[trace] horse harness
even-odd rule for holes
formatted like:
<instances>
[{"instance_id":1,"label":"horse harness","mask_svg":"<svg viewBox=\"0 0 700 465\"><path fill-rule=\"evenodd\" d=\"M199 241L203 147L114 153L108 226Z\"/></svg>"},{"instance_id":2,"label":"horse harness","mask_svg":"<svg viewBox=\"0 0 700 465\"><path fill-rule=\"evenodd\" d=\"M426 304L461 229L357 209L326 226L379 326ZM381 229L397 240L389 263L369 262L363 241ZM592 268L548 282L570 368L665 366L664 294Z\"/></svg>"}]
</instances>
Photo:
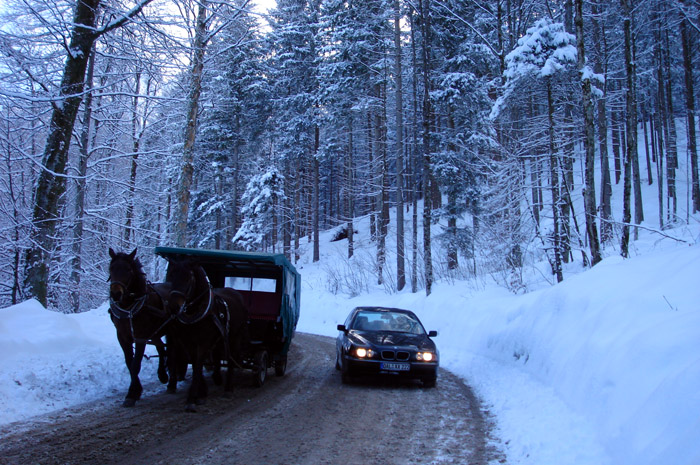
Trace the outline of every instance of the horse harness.
<instances>
[{"instance_id":1,"label":"horse harness","mask_svg":"<svg viewBox=\"0 0 700 465\"><path fill-rule=\"evenodd\" d=\"M164 310L165 302L163 298L153 287L149 281L148 285L158 296L163 304L163 308L159 308L151 305L147 305L146 302L149 296L149 292L138 298L127 308L122 307L119 302L115 301L110 297L110 303L109 312L113 319L119 320L128 319L132 338L135 343L142 343L144 344L153 343L155 336L161 332L176 316L172 315L168 316L168 313ZM150 313L157 317L163 318L163 323L147 338L135 338L133 321L134 317L141 312L144 308L150 311Z\"/></svg>"},{"instance_id":2,"label":"horse harness","mask_svg":"<svg viewBox=\"0 0 700 465\"><path fill-rule=\"evenodd\" d=\"M232 360L230 348L229 339L231 316L228 303L225 298L215 295L214 290L207 277L208 290L204 292L188 303L187 300L180 308L177 314L173 316L179 322L185 325L190 325L200 322L210 314L213 322L219 331L223 339L226 360ZM208 296L207 306L192 315L187 313L187 309L191 307L198 301L203 298L206 293ZM217 302L223 304L224 309L218 312L213 310ZM191 288L189 285L188 292Z\"/></svg>"}]
</instances>

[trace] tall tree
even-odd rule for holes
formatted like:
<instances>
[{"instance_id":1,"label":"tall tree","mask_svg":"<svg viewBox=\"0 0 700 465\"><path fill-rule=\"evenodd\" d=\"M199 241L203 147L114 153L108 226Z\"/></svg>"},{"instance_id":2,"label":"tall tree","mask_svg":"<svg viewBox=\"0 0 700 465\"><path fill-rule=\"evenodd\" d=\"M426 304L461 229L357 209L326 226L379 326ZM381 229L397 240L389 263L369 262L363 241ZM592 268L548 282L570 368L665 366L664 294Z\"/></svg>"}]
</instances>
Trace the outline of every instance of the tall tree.
<instances>
[{"instance_id":1,"label":"tall tree","mask_svg":"<svg viewBox=\"0 0 700 465\"><path fill-rule=\"evenodd\" d=\"M396 81L395 85L396 125L396 235L397 243L396 247L397 267L397 290L401 291L404 287L406 282L405 271L404 213L404 163L403 100L403 79L401 33L401 17L402 19L400 0L394 0L394 29L395 77Z\"/></svg>"},{"instance_id":2,"label":"tall tree","mask_svg":"<svg viewBox=\"0 0 700 465\"><path fill-rule=\"evenodd\" d=\"M431 158L433 146L432 137L432 104L430 94L431 89L430 74L432 70L432 50L431 46L432 34L430 0L419 0L419 10L422 42L421 47L423 67L422 71L423 87L422 112L423 147L422 145L423 161L423 253L426 295L431 295L434 278L433 272L431 234L432 214L431 180L432 166Z\"/></svg>"},{"instance_id":3,"label":"tall tree","mask_svg":"<svg viewBox=\"0 0 700 465\"><path fill-rule=\"evenodd\" d=\"M637 114L636 91L636 72L634 59L633 26L633 16L632 0L621 0L624 34L626 81L626 128L627 144L624 162L623 212L623 220L621 246L621 253L624 258L629 256L629 231L631 219L631 197L632 169L633 157L637 158Z\"/></svg>"},{"instance_id":4,"label":"tall tree","mask_svg":"<svg viewBox=\"0 0 700 465\"><path fill-rule=\"evenodd\" d=\"M698 162L698 157L695 109L695 95L693 57L694 52L697 48L697 40L698 34L691 26L687 15L681 8L681 38L683 54L683 63L685 87L688 149L690 153L691 167L690 166L691 173L692 209L693 213L700 211L700 180ZM682 0L680 5L685 6L686 0Z\"/></svg>"},{"instance_id":5,"label":"tall tree","mask_svg":"<svg viewBox=\"0 0 700 465\"><path fill-rule=\"evenodd\" d=\"M34 241L27 251L25 265L25 288L28 294L34 296L41 304L47 305L47 294L51 257L56 245L55 235L60 217L60 210L65 202L64 197L66 186L65 170L75 121L82 97L87 66L92 46L99 37L131 21L152 0L140 0L132 10L126 12L102 28L97 27L98 12L101 0L79 0L75 8L67 54L58 96L53 106L50 128L45 147L42 163L43 167L34 191L34 206L32 218Z\"/></svg>"},{"instance_id":6,"label":"tall tree","mask_svg":"<svg viewBox=\"0 0 700 465\"><path fill-rule=\"evenodd\" d=\"M591 254L591 262L593 266L601 261L600 247L596 222L597 214L595 191L595 138L591 78L592 70L587 67L585 60L585 49L583 15L583 0L575 0L575 24L577 47L577 63L580 74L581 72L585 139L584 137L585 157L584 177L585 181L584 194L584 205L586 220L586 226Z\"/></svg>"}]
</instances>

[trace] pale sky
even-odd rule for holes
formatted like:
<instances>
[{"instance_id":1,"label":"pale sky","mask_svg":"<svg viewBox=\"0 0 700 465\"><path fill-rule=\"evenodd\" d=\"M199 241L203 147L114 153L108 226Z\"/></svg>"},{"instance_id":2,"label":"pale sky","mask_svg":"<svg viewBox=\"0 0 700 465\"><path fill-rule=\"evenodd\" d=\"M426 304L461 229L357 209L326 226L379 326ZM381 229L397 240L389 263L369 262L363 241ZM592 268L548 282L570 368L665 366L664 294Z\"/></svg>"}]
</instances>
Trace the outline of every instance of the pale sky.
<instances>
[{"instance_id":1,"label":"pale sky","mask_svg":"<svg viewBox=\"0 0 700 465\"><path fill-rule=\"evenodd\" d=\"M259 10L261 10L265 12L269 11L271 9L276 7L276 0L253 0Z\"/></svg>"}]
</instances>

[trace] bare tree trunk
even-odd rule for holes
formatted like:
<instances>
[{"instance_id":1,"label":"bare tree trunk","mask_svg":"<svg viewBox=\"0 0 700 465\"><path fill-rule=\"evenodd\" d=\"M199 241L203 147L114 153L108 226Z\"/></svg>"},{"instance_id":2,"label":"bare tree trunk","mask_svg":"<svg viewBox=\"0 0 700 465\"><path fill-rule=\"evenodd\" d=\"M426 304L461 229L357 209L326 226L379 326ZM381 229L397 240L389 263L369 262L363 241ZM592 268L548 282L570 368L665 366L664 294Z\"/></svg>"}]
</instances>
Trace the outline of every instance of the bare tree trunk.
<instances>
[{"instance_id":1,"label":"bare tree trunk","mask_svg":"<svg viewBox=\"0 0 700 465\"><path fill-rule=\"evenodd\" d=\"M228 229L227 240L227 245L230 246L232 238L239 228L239 184L241 180L240 163L240 143L236 141L233 152L233 176L231 190L231 210L230 223L231 227Z\"/></svg>"},{"instance_id":2,"label":"bare tree trunk","mask_svg":"<svg viewBox=\"0 0 700 465\"><path fill-rule=\"evenodd\" d=\"M547 83L548 113L549 131L550 180L552 197L553 223L553 242L554 264L553 272L556 276L558 282L563 282L562 255L560 237L560 207L559 178L558 173L559 169L555 144L554 129L554 105L552 95L550 80L548 78Z\"/></svg>"},{"instance_id":3,"label":"bare tree trunk","mask_svg":"<svg viewBox=\"0 0 700 465\"><path fill-rule=\"evenodd\" d=\"M592 94L590 78L583 78L582 83L582 89L584 113L585 144L584 206L586 221L586 227L591 255L591 262L594 266L601 260L600 247L596 223L597 211L595 196L595 138ZM583 22L583 0L575 0L575 23L576 29L579 71L583 73L585 62L584 31Z\"/></svg>"},{"instance_id":4,"label":"bare tree trunk","mask_svg":"<svg viewBox=\"0 0 700 465\"><path fill-rule=\"evenodd\" d=\"M396 208L397 213L396 218L397 225L396 230L397 246L396 244L397 264L397 291L401 291L405 286L406 279L405 274L404 218L404 195L403 191L404 177L404 171L403 116L403 90L402 67L401 38L401 30L400 21L401 17L400 4L400 0L394 0L394 33L395 67L396 91L395 95L396 103Z\"/></svg>"},{"instance_id":5,"label":"bare tree trunk","mask_svg":"<svg viewBox=\"0 0 700 465\"><path fill-rule=\"evenodd\" d=\"M370 192L375 192L376 182L375 178L376 174L375 160L374 151L375 153L373 138L373 125L371 111L367 111L367 146L370 186ZM372 240L375 240L377 235L377 220L376 216L377 206L376 207L377 200L376 196L372 194L369 195L370 215L370 236Z\"/></svg>"},{"instance_id":6,"label":"bare tree trunk","mask_svg":"<svg viewBox=\"0 0 700 465\"><path fill-rule=\"evenodd\" d=\"M187 102L188 109L184 137L183 155L177 191L177 205L175 210L174 239L177 246L183 247L187 246L187 229L191 187L194 173L194 148L197 129L197 120L199 109L199 101L200 97L206 45L208 0L201 0L198 4L191 71L190 72L190 88Z\"/></svg>"},{"instance_id":7,"label":"bare tree trunk","mask_svg":"<svg viewBox=\"0 0 700 465\"><path fill-rule=\"evenodd\" d=\"M619 113L620 112L612 111L611 116L612 151L614 161L615 181L616 185L619 183L622 176L621 151L621 136L620 134L621 130L620 125L621 125Z\"/></svg>"},{"instance_id":8,"label":"bare tree trunk","mask_svg":"<svg viewBox=\"0 0 700 465\"><path fill-rule=\"evenodd\" d=\"M354 153L353 138L353 120L351 115L349 116L348 131L348 141L347 172L347 186L346 190L347 200L347 218L348 254L348 258L352 258L354 251L354 194L355 190L354 181L354 172L353 157Z\"/></svg>"},{"instance_id":9,"label":"bare tree trunk","mask_svg":"<svg viewBox=\"0 0 700 465\"><path fill-rule=\"evenodd\" d=\"M137 173L138 155L140 144L139 128L138 107L139 96L141 87L141 74L140 70L135 73L135 88L133 100L131 120L132 126L132 147L131 166L129 188L125 220L124 237L125 246L128 248L130 239L132 234L132 228L134 209L134 199Z\"/></svg>"},{"instance_id":10,"label":"bare tree trunk","mask_svg":"<svg viewBox=\"0 0 700 465\"><path fill-rule=\"evenodd\" d=\"M27 235L22 233L20 208L21 202L20 198L23 197L21 188L16 189L13 174L13 159L12 154L14 150L11 135L13 128L11 120L12 118L12 112L10 108L6 108L7 112L5 134L0 138L6 142L6 146L4 152L7 178L3 183L12 206L12 232L13 248L11 270L12 275L11 294L11 305L17 304L21 295L20 280L20 269L22 244L21 240ZM30 146L31 153L34 153L33 134ZM21 182L19 187L25 183ZM22 181L25 176L21 176Z\"/></svg>"},{"instance_id":11,"label":"bare tree trunk","mask_svg":"<svg viewBox=\"0 0 700 465\"><path fill-rule=\"evenodd\" d=\"M657 157L656 162L658 198L659 216L659 226L662 230L664 227L664 163L665 159L664 154L663 133L660 112L661 114L661 106L654 116L656 139L655 147L657 148Z\"/></svg>"},{"instance_id":12,"label":"bare tree trunk","mask_svg":"<svg viewBox=\"0 0 700 465\"><path fill-rule=\"evenodd\" d=\"M320 133L320 129L317 124L314 129L314 152L312 157L313 171L313 219L312 217L313 225L313 262L318 262L320 258L319 229L320 204L319 197L320 184L319 173L319 162L317 156L319 145Z\"/></svg>"},{"instance_id":13,"label":"bare tree trunk","mask_svg":"<svg viewBox=\"0 0 700 465\"><path fill-rule=\"evenodd\" d=\"M424 88L423 99L423 197L424 201L423 216L423 245L425 276L426 295L430 295L432 291L433 277L431 242L431 197L430 181L432 169L431 164L431 117L432 111L430 97L430 80L429 75L431 68L431 41L430 0L419 0L421 18L423 45L422 43L423 73L423 84Z\"/></svg>"},{"instance_id":14,"label":"bare tree trunk","mask_svg":"<svg viewBox=\"0 0 700 465\"><path fill-rule=\"evenodd\" d=\"M411 274L411 292L415 294L418 290L418 278L417 274L418 270L418 200L419 196L417 152L418 152L418 94L417 85L419 68L417 62L417 56L415 34L415 24L413 10L411 10L411 43L412 65L412 109L413 119L411 127L412 131L411 159L410 163L412 168L411 184L412 206L412 248L411 261L412 265Z\"/></svg>"},{"instance_id":15,"label":"bare tree trunk","mask_svg":"<svg viewBox=\"0 0 700 465\"><path fill-rule=\"evenodd\" d=\"M386 90L381 85L377 85L377 96L382 103L375 115L376 150L377 150L379 174L379 194L377 200L377 211L378 215L377 230L377 284L384 284L383 270L386 263L386 238L388 231L389 214L388 195L388 183L389 179L386 137Z\"/></svg>"},{"instance_id":16,"label":"bare tree trunk","mask_svg":"<svg viewBox=\"0 0 700 465\"><path fill-rule=\"evenodd\" d=\"M646 165L648 178L648 185L653 185L653 173L651 163L651 154L649 136L649 131L647 127L647 119L646 111L644 111L642 116L643 130L644 134L645 156Z\"/></svg>"},{"instance_id":17,"label":"bare tree trunk","mask_svg":"<svg viewBox=\"0 0 700 465\"><path fill-rule=\"evenodd\" d=\"M458 269L459 264L457 246L457 196L454 188L450 187L448 191L447 218L448 225L446 233L451 237L447 249L447 269L452 270ZM451 108L448 108L448 113L447 117L449 130L454 132L455 126ZM453 144L448 144L448 150L452 151L456 150ZM513 206L513 202L509 202L509 206ZM514 217L519 217L519 211Z\"/></svg>"},{"instance_id":18,"label":"bare tree trunk","mask_svg":"<svg viewBox=\"0 0 700 465\"><path fill-rule=\"evenodd\" d=\"M93 47L90 55L85 85L87 90L84 99L84 116L83 126L80 138L80 144L76 191L75 208L76 221L73 231L71 283L71 307L75 313L80 312L80 286L82 274L82 238L84 229L85 211L85 199L87 187L87 164L89 156L90 132L92 116L92 97L93 77L95 58L95 51Z\"/></svg>"},{"instance_id":19,"label":"bare tree trunk","mask_svg":"<svg viewBox=\"0 0 700 465\"><path fill-rule=\"evenodd\" d=\"M292 231L293 201L292 196L288 195L284 201L284 207L282 212L283 246L284 255L291 261L292 259L292 249L291 245ZM292 165L291 160L287 159L284 161L285 173L285 192L290 193L293 191L294 187L292 182L293 176Z\"/></svg>"},{"instance_id":20,"label":"bare tree trunk","mask_svg":"<svg viewBox=\"0 0 700 465\"><path fill-rule=\"evenodd\" d=\"M668 34L668 30L662 30L662 41L664 45L664 52L662 53L665 78L659 85L665 86L664 92L666 99L663 103L666 108L666 122L665 127L666 139L666 161L667 183L668 202L667 209L667 218L669 222L675 222L677 210L676 170L678 166L677 139L671 82L670 47Z\"/></svg>"},{"instance_id":21,"label":"bare tree trunk","mask_svg":"<svg viewBox=\"0 0 700 465\"><path fill-rule=\"evenodd\" d=\"M693 36L697 36L689 26L687 18L683 18L681 22L681 33L682 41L685 84L688 146L690 153L691 164L692 204L692 213L700 212L700 179L699 175L695 115L695 99L694 82L692 58L695 44L697 43Z\"/></svg>"},{"instance_id":22,"label":"bare tree trunk","mask_svg":"<svg viewBox=\"0 0 700 465\"><path fill-rule=\"evenodd\" d=\"M631 216L631 190L633 159L637 154L637 129L636 124L637 118L636 91L634 55L632 32L632 13L631 0L621 0L624 28L626 80L626 111L627 115L626 124L626 134L627 140L624 164L623 217L621 248L621 254L624 258L629 256L629 232Z\"/></svg>"}]
</instances>

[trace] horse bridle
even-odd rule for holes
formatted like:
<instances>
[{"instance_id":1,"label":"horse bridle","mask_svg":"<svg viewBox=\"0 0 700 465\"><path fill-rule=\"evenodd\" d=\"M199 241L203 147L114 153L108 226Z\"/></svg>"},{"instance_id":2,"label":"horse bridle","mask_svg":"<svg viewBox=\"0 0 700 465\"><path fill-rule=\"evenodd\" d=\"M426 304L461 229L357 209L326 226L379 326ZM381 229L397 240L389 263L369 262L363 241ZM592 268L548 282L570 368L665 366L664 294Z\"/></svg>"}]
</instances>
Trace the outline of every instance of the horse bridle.
<instances>
[{"instance_id":1,"label":"horse bridle","mask_svg":"<svg viewBox=\"0 0 700 465\"><path fill-rule=\"evenodd\" d=\"M117 285L121 286L124 290L124 294L128 290L133 280L135 274L133 270L134 269L129 269L129 278L126 284L120 281L114 281L112 278L112 274L111 269L107 279L107 280L110 284L110 288L113 285Z\"/></svg>"},{"instance_id":2,"label":"horse bridle","mask_svg":"<svg viewBox=\"0 0 700 465\"><path fill-rule=\"evenodd\" d=\"M201 294L190 301L188 301L188 296L192 291L195 284L195 279L194 274L190 269L190 278L188 284L187 290L184 292L172 290L169 295L181 295L183 298L183 303L180 307L175 315L179 322L186 324L193 324L198 322L205 318L210 311L212 307L214 299L213 288L205 272L204 275L208 289ZM206 307L204 310L193 315L188 315L187 310L202 298L208 292L208 302Z\"/></svg>"},{"instance_id":3,"label":"horse bridle","mask_svg":"<svg viewBox=\"0 0 700 465\"><path fill-rule=\"evenodd\" d=\"M146 302L148 298L148 291L142 296L135 299L133 303L127 308L122 307L119 302L115 301L110 295L110 304L109 311L112 316L118 320L128 319L132 338L137 343L147 343L153 339L175 316L170 316L164 319L164 321L149 337L144 339L140 338L136 338L134 330L133 320L136 315L140 313L143 308L150 308L156 316L167 316L167 312L162 311L158 313L158 308L151 306L147 306ZM111 281L111 272L109 278L110 283L116 283L123 286L125 296L129 286L133 278L134 274L133 270L130 270L130 276L127 287L119 281ZM148 287L153 288L149 281ZM167 304L164 300L164 308ZM161 298L163 297L156 292ZM133 293L128 295L133 296Z\"/></svg>"}]
</instances>

